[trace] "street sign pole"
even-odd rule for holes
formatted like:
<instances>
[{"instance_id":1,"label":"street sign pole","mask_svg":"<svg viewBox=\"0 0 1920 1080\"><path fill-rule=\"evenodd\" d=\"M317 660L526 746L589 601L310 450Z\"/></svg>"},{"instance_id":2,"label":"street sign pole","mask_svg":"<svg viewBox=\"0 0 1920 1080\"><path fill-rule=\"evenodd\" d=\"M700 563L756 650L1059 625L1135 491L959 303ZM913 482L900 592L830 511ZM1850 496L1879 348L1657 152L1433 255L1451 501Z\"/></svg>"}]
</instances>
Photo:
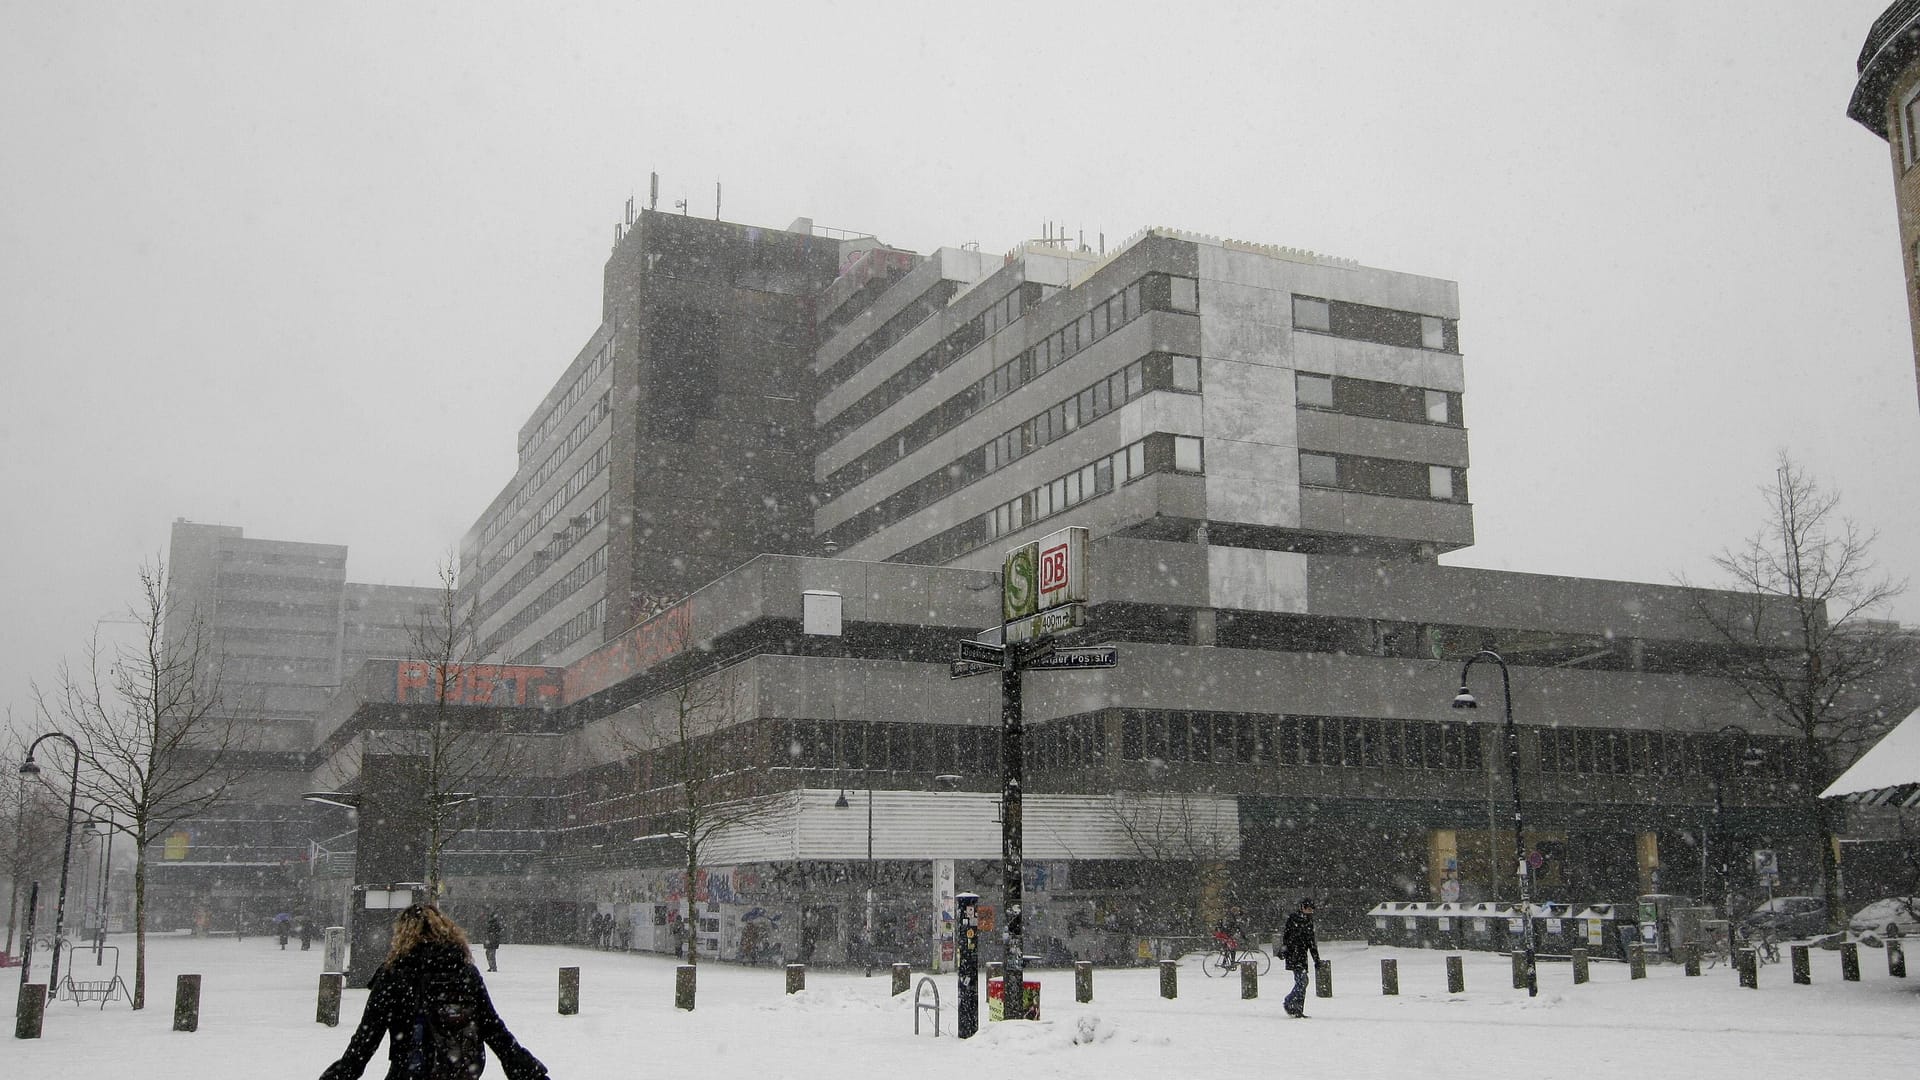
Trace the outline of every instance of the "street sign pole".
<instances>
[{"instance_id":1,"label":"street sign pole","mask_svg":"<svg viewBox=\"0 0 1920 1080\"><path fill-rule=\"evenodd\" d=\"M1024 987L1024 953L1022 909L1023 867L1022 795L1023 771L1021 676L1018 647L1006 647L1003 652L1002 681L1002 728L1001 751L1003 771L1002 815L1003 877L1003 912L1005 920L1005 951L1003 963L1002 1015L1008 1019L1023 1019L1027 1014Z\"/></svg>"}]
</instances>

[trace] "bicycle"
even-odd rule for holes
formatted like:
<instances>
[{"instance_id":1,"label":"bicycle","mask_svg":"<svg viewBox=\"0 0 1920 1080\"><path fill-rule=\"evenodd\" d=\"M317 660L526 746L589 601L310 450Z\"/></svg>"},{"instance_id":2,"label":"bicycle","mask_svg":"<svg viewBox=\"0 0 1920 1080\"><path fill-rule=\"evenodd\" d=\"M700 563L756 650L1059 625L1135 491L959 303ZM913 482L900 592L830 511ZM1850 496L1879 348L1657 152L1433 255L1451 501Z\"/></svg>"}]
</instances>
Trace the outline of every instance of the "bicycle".
<instances>
[{"instance_id":1,"label":"bicycle","mask_svg":"<svg viewBox=\"0 0 1920 1080\"><path fill-rule=\"evenodd\" d=\"M1782 960L1776 935L1768 928L1754 929L1750 927L1741 927L1739 931L1739 940L1741 947L1753 949L1758 964L1777 963Z\"/></svg>"},{"instance_id":2,"label":"bicycle","mask_svg":"<svg viewBox=\"0 0 1920 1080\"><path fill-rule=\"evenodd\" d=\"M1264 951L1252 945L1230 948L1224 943L1218 943L1205 954L1202 967L1206 977L1226 977L1238 971L1240 962L1251 962L1255 964L1256 975L1266 975L1271 968L1272 958Z\"/></svg>"}]
</instances>

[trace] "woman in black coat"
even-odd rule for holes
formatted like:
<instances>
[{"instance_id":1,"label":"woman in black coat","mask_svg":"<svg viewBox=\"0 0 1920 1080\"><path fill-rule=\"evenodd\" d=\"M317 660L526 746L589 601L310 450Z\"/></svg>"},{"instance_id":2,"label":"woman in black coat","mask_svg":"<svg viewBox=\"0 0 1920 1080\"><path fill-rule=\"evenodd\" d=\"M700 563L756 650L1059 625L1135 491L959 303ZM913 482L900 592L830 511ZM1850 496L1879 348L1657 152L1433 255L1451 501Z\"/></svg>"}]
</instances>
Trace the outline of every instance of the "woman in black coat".
<instances>
[{"instance_id":1,"label":"woman in black coat","mask_svg":"<svg viewBox=\"0 0 1920 1080\"><path fill-rule=\"evenodd\" d=\"M468 939L459 926L432 906L413 905L396 918L388 958L372 978L364 1013L344 1055L322 1074L321 1080L358 1080L384 1035L390 1040L387 1080L463 1080L481 1075L485 1067L484 1043L498 1057L509 1080L542 1080L548 1075L545 1066L515 1040L495 1011L481 975L473 963Z\"/></svg>"}]
</instances>

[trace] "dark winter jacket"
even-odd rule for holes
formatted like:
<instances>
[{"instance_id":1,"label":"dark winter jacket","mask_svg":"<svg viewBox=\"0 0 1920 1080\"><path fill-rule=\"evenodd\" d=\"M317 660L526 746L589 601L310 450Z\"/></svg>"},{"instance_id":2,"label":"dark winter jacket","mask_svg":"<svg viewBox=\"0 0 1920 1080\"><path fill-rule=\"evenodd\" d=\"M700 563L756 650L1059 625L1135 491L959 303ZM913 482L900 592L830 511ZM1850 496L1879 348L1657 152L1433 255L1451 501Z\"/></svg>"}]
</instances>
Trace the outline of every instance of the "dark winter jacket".
<instances>
[{"instance_id":1,"label":"dark winter jacket","mask_svg":"<svg viewBox=\"0 0 1920 1080\"><path fill-rule=\"evenodd\" d=\"M421 986L424 981L445 988L444 997L457 994L474 1005L480 1037L501 1063L509 1080L545 1080L547 1068L513 1038L493 1007L481 974L456 945L423 945L379 969L372 978L364 1013L343 1057L324 1071L320 1080L358 1080L385 1033L389 1040L389 1067L386 1080L408 1080L406 1062L411 1048L415 1018L421 1007ZM470 1075L478 1076L485 1067L484 1053L475 1063Z\"/></svg>"},{"instance_id":2,"label":"dark winter jacket","mask_svg":"<svg viewBox=\"0 0 1920 1080\"><path fill-rule=\"evenodd\" d=\"M497 916L489 916L484 927L484 947L491 949L497 949L501 944L503 932L503 923Z\"/></svg>"},{"instance_id":3,"label":"dark winter jacket","mask_svg":"<svg viewBox=\"0 0 1920 1080\"><path fill-rule=\"evenodd\" d=\"M1285 968L1295 971L1306 970L1309 954L1315 964L1320 962L1312 914L1300 910L1288 915L1284 925L1282 940L1282 949Z\"/></svg>"}]
</instances>

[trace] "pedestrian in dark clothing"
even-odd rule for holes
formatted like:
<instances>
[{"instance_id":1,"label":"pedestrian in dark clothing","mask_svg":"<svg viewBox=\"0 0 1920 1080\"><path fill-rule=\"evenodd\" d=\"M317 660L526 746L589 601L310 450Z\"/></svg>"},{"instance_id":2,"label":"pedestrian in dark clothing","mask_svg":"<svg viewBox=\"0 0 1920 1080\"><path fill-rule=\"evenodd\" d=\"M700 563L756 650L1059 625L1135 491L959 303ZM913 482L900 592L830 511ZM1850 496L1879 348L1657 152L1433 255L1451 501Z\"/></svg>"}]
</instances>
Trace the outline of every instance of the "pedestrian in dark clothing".
<instances>
[{"instance_id":1,"label":"pedestrian in dark clothing","mask_svg":"<svg viewBox=\"0 0 1920 1080\"><path fill-rule=\"evenodd\" d=\"M415 904L396 917L388 959L373 976L363 1015L344 1055L324 1071L320 1080L358 1080L385 1033L389 1041L388 1080L428 1077L432 1080L465 1080L482 1075L485 1065L485 1047L493 1050L509 1080L546 1080L547 1068L513 1038L493 1007L482 977L473 964L467 937L460 927L434 908Z\"/></svg>"},{"instance_id":2,"label":"pedestrian in dark clothing","mask_svg":"<svg viewBox=\"0 0 1920 1080\"><path fill-rule=\"evenodd\" d=\"M312 932L310 920L304 918L299 921L298 932L302 951L309 951L312 940Z\"/></svg>"},{"instance_id":3,"label":"pedestrian in dark clothing","mask_svg":"<svg viewBox=\"0 0 1920 1080\"><path fill-rule=\"evenodd\" d=\"M502 923L497 914L490 911L485 918L483 943L488 965L487 970L491 972L497 972L497 951L501 943L503 931Z\"/></svg>"},{"instance_id":4,"label":"pedestrian in dark clothing","mask_svg":"<svg viewBox=\"0 0 1920 1080\"><path fill-rule=\"evenodd\" d=\"M1288 915L1283 928L1282 947L1285 967L1294 974L1295 982L1293 989L1284 999L1283 1007L1290 1016L1297 1018L1305 1017L1304 1005L1310 970L1309 957L1316 967L1320 962L1313 920L1315 903L1309 898L1301 900L1298 911Z\"/></svg>"},{"instance_id":5,"label":"pedestrian in dark clothing","mask_svg":"<svg viewBox=\"0 0 1920 1080\"><path fill-rule=\"evenodd\" d=\"M286 949L290 935L290 924L284 920L276 923L276 934L280 950L284 951Z\"/></svg>"}]
</instances>

